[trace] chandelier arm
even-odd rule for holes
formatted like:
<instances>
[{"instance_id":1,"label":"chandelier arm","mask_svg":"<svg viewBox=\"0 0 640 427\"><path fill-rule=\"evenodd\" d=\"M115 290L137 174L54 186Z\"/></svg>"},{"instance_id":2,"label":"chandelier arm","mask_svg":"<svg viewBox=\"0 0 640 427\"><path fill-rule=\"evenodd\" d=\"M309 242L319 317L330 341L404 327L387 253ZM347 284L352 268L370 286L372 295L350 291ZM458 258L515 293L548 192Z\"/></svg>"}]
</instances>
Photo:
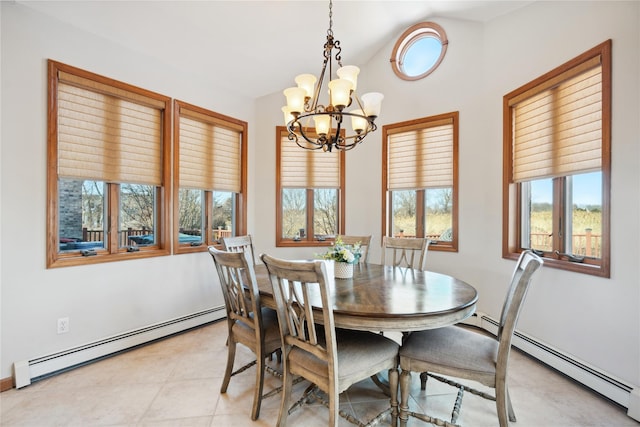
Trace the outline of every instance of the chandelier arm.
<instances>
[{"instance_id":1,"label":"chandelier arm","mask_svg":"<svg viewBox=\"0 0 640 427\"><path fill-rule=\"evenodd\" d=\"M300 148L310 150L315 150L323 148L323 146L322 145L318 145L316 142L310 141L305 138L306 141L314 145L313 147L302 145L299 140L298 135L290 130L289 133L288 138L290 141L294 141Z\"/></svg>"},{"instance_id":2,"label":"chandelier arm","mask_svg":"<svg viewBox=\"0 0 640 427\"><path fill-rule=\"evenodd\" d=\"M341 137L340 133L342 122L342 117L341 113L338 113L336 119L336 124L337 122L335 137L331 142L337 147L340 145Z\"/></svg>"},{"instance_id":3,"label":"chandelier arm","mask_svg":"<svg viewBox=\"0 0 640 427\"><path fill-rule=\"evenodd\" d=\"M299 123L298 130L299 128L300 135L304 140L311 144L315 145L315 147L309 147L301 145L298 140L297 136L294 131L296 142L301 148L312 149L319 149L325 146L326 137L324 138L316 138L315 140L309 136L304 130L304 127Z\"/></svg>"},{"instance_id":4,"label":"chandelier arm","mask_svg":"<svg viewBox=\"0 0 640 427\"><path fill-rule=\"evenodd\" d=\"M341 56L341 52L340 41L336 39L333 45L333 46L336 50L335 58L338 63L339 66L342 67Z\"/></svg>"},{"instance_id":5,"label":"chandelier arm","mask_svg":"<svg viewBox=\"0 0 640 427\"><path fill-rule=\"evenodd\" d=\"M318 108L318 104L320 96L320 92L324 78L327 64L328 60L327 59L325 55L325 57L320 75L318 81L318 82L315 88L314 93L314 97L312 101L312 105L310 107L308 111L314 111Z\"/></svg>"}]
</instances>

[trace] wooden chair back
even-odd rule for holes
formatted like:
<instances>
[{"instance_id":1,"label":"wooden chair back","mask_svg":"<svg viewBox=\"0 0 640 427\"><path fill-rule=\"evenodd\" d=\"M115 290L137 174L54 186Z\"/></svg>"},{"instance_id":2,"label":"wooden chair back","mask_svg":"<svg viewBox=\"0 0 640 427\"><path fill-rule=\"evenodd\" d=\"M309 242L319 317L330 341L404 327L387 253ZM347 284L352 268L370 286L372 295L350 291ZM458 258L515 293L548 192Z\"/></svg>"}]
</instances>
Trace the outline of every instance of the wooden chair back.
<instances>
[{"instance_id":1,"label":"wooden chair back","mask_svg":"<svg viewBox=\"0 0 640 427\"><path fill-rule=\"evenodd\" d=\"M219 250L212 246L208 249L214 261L222 289L230 332L235 322L240 322L255 332L255 337L259 342L262 323L260 297L256 280L253 262L250 258L250 251L228 252Z\"/></svg>"},{"instance_id":2,"label":"wooden chair back","mask_svg":"<svg viewBox=\"0 0 640 427\"><path fill-rule=\"evenodd\" d=\"M222 241L225 251L230 252L241 252L250 251L251 259L254 265L256 265L255 253L251 235L245 235L241 236L222 237Z\"/></svg>"},{"instance_id":3,"label":"wooden chair back","mask_svg":"<svg viewBox=\"0 0 640 427\"><path fill-rule=\"evenodd\" d=\"M528 290L534 274L543 264L543 260L528 249L527 251L522 252L514 269L508 291L503 304L501 316L496 339L499 341L498 355L496 369L496 374L498 378L506 377L508 360L513 336L518 319L520 313Z\"/></svg>"},{"instance_id":4,"label":"wooden chair back","mask_svg":"<svg viewBox=\"0 0 640 427\"><path fill-rule=\"evenodd\" d=\"M372 237L371 235L365 236L358 236L338 235L344 244L350 245L354 245L359 243L361 246L361 256L358 262L366 263L368 262L369 252L370 245Z\"/></svg>"},{"instance_id":5,"label":"wooden chair back","mask_svg":"<svg viewBox=\"0 0 640 427\"><path fill-rule=\"evenodd\" d=\"M337 357L333 311L329 302L329 278L324 261L291 261L279 259L263 254L261 258L268 270L276 302L283 344L283 358L287 360L286 355L295 348L311 353L327 364L329 371L337 373ZM318 381L324 384L327 372L318 376ZM322 312L313 311L313 305L319 305L322 304ZM315 324L322 325L322 335L318 334Z\"/></svg>"},{"instance_id":6,"label":"wooden chair back","mask_svg":"<svg viewBox=\"0 0 640 427\"><path fill-rule=\"evenodd\" d=\"M430 241L425 238L402 238L383 236L382 249L381 264L386 265L391 265L395 267L407 267L422 270L424 269L424 264L428 247Z\"/></svg>"}]
</instances>

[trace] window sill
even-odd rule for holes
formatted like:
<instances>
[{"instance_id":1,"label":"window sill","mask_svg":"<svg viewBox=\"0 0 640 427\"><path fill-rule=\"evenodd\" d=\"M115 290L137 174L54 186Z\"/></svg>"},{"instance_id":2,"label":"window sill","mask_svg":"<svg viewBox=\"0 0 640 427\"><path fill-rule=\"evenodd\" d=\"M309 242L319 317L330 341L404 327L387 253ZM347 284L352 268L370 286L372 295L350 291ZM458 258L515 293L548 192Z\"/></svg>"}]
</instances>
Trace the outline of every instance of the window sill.
<instances>
[{"instance_id":1,"label":"window sill","mask_svg":"<svg viewBox=\"0 0 640 427\"><path fill-rule=\"evenodd\" d=\"M547 255L542 257L544 262L544 266L547 267L569 271L577 273L586 274L600 277L609 278L610 276L610 272L608 266L603 265L603 260L590 259L589 261L581 262L574 262L562 259L558 259L551 256ZM503 258L508 259L517 260L520 254L515 252L513 253L509 253L503 256Z\"/></svg>"},{"instance_id":2,"label":"window sill","mask_svg":"<svg viewBox=\"0 0 640 427\"><path fill-rule=\"evenodd\" d=\"M71 267L72 266L89 265L135 259L149 258L153 257L170 255L169 249L151 249L149 250L142 250L135 252L126 252L126 250L121 252L110 254L105 251L97 251L96 255L88 256L83 256L79 253L63 254L58 254L57 258L47 261L47 268Z\"/></svg>"},{"instance_id":3,"label":"window sill","mask_svg":"<svg viewBox=\"0 0 640 427\"><path fill-rule=\"evenodd\" d=\"M302 240L298 241L290 240L281 240L276 243L276 247L327 247L332 245L334 241L328 239L323 241L316 240L310 241L312 240Z\"/></svg>"}]
</instances>

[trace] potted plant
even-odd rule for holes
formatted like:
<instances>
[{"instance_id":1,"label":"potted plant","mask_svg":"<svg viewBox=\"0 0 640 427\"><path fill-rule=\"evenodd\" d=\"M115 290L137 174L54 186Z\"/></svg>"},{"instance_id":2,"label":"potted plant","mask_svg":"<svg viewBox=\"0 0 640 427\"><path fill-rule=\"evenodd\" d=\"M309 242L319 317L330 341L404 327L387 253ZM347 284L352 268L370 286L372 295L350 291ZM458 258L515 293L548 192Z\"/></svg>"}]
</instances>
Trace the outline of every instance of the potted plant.
<instances>
[{"instance_id":1,"label":"potted plant","mask_svg":"<svg viewBox=\"0 0 640 427\"><path fill-rule=\"evenodd\" d=\"M339 237L337 237L333 245L328 248L327 252L319 256L323 259L334 261L334 273L336 278L353 278L353 266L358 263L361 255L361 246L359 242L353 245L345 245Z\"/></svg>"}]
</instances>

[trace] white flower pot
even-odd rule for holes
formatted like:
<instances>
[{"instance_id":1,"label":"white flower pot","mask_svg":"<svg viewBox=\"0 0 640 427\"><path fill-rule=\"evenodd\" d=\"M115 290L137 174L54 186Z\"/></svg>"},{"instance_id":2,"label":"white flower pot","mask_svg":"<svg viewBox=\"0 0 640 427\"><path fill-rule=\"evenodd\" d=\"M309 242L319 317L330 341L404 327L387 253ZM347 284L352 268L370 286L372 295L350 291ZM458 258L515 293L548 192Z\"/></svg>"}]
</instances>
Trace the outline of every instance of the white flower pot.
<instances>
[{"instance_id":1,"label":"white flower pot","mask_svg":"<svg viewBox=\"0 0 640 427\"><path fill-rule=\"evenodd\" d=\"M334 272L335 278L344 279L353 278L353 272L354 264L342 262L335 262L334 267Z\"/></svg>"}]
</instances>

